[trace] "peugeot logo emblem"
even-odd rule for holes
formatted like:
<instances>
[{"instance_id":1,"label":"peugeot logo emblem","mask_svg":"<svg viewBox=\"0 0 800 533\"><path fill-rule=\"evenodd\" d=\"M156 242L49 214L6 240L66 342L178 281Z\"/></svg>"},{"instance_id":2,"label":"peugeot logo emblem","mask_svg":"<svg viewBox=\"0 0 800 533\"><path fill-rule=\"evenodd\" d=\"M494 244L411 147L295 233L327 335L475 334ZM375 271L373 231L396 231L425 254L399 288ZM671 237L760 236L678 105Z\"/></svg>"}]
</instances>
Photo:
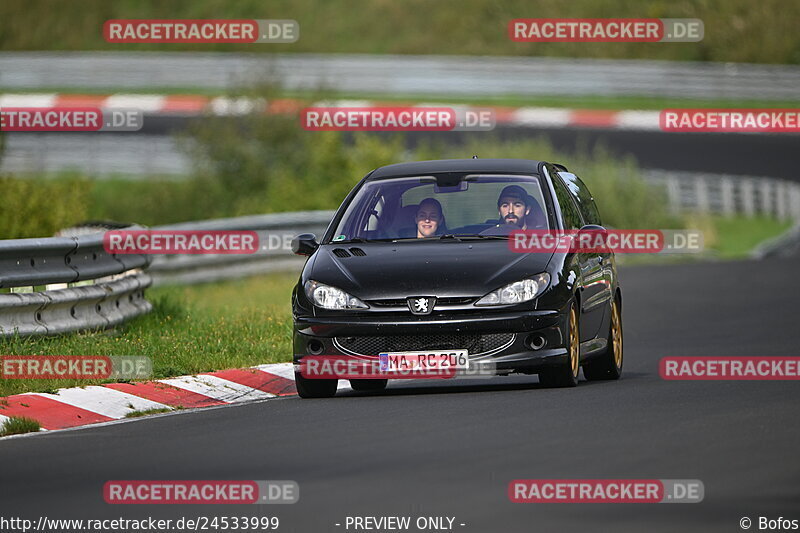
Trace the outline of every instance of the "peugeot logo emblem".
<instances>
[{"instance_id":1,"label":"peugeot logo emblem","mask_svg":"<svg viewBox=\"0 0 800 533\"><path fill-rule=\"evenodd\" d=\"M407 299L408 306L413 315L426 315L431 313L434 307L436 298L432 297L412 297Z\"/></svg>"}]
</instances>

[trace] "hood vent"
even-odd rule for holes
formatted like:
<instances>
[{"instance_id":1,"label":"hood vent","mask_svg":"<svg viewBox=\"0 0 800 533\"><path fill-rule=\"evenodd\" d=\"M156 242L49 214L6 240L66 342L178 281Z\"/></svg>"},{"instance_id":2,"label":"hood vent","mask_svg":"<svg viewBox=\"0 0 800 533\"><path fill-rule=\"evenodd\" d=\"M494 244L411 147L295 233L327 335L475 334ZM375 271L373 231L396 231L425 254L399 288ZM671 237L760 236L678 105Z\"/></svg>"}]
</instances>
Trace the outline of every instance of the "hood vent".
<instances>
[{"instance_id":1,"label":"hood vent","mask_svg":"<svg viewBox=\"0 0 800 533\"><path fill-rule=\"evenodd\" d=\"M343 258L350 257L350 253L347 252L347 250L340 248L336 248L331 252L338 257Z\"/></svg>"},{"instance_id":2,"label":"hood vent","mask_svg":"<svg viewBox=\"0 0 800 533\"><path fill-rule=\"evenodd\" d=\"M362 257L367 255L362 249L358 248L350 248L350 252L355 256L362 256Z\"/></svg>"}]
</instances>

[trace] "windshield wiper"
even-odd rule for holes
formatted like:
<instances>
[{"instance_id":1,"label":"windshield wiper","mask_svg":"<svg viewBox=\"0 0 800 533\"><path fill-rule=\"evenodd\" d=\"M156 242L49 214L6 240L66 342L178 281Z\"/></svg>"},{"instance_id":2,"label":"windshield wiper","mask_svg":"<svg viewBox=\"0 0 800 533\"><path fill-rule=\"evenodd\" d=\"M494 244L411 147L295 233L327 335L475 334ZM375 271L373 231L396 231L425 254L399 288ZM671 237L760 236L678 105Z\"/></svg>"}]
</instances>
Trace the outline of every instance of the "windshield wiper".
<instances>
[{"instance_id":1,"label":"windshield wiper","mask_svg":"<svg viewBox=\"0 0 800 533\"><path fill-rule=\"evenodd\" d=\"M342 244L365 243L369 241L359 237L355 237L350 239L344 240L334 240L330 241L330 245L331 244L337 245Z\"/></svg>"},{"instance_id":2,"label":"windshield wiper","mask_svg":"<svg viewBox=\"0 0 800 533\"><path fill-rule=\"evenodd\" d=\"M462 239L473 239L494 240L508 240L510 235L487 235L471 234L469 235L457 235Z\"/></svg>"},{"instance_id":3,"label":"windshield wiper","mask_svg":"<svg viewBox=\"0 0 800 533\"><path fill-rule=\"evenodd\" d=\"M444 234L439 237L439 240L449 239L459 241L462 239L458 236L454 234Z\"/></svg>"},{"instance_id":4,"label":"windshield wiper","mask_svg":"<svg viewBox=\"0 0 800 533\"><path fill-rule=\"evenodd\" d=\"M392 242L396 240L395 238L368 239L355 237L350 239L344 240L335 241L331 241L330 244L336 244L334 245L345 244L364 243L387 242Z\"/></svg>"}]
</instances>

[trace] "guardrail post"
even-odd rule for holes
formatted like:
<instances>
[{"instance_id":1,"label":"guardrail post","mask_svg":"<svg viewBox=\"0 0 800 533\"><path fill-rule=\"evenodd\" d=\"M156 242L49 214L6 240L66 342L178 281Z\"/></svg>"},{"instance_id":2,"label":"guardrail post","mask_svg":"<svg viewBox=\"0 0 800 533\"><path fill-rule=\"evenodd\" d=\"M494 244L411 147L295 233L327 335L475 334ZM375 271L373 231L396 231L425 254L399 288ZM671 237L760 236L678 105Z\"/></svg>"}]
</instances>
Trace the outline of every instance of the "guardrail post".
<instances>
[{"instance_id":1,"label":"guardrail post","mask_svg":"<svg viewBox=\"0 0 800 533\"><path fill-rule=\"evenodd\" d=\"M772 193L774 184L772 179L762 179L760 182L761 209L760 210L763 215L768 216L772 215L773 203Z\"/></svg>"},{"instance_id":2,"label":"guardrail post","mask_svg":"<svg viewBox=\"0 0 800 533\"><path fill-rule=\"evenodd\" d=\"M739 187L742 210L745 215L749 217L753 217L756 211L755 206L754 190L753 181L747 178L743 178L739 180Z\"/></svg>"},{"instance_id":3,"label":"guardrail post","mask_svg":"<svg viewBox=\"0 0 800 533\"><path fill-rule=\"evenodd\" d=\"M789 193L790 188L788 183L782 179L777 185L778 194L776 198L777 204L777 216L779 220L784 220L787 218L787 214L789 210L789 203L791 199Z\"/></svg>"},{"instance_id":4,"label":"guardrail post","mask_svg":"<svg viewBox=\"0 0 800 533\"><path fill-rule=\"evenodd\" d=\"M674 214L676 214L683 210L681 195L680 184L679 179L672 176L666 177L666 188L671 209Z\"/></svg>"},{"instance_id":5,"label":"guardrail post","mask_svg":"<svg viewBox=\"0 0 800 533\"><path fill-rule=\"evenodd\" d=\"M789 195L790 199L789 203L790 209L790 215L793 220L800 223L800 184L792 183L789 190Z\"/></svg>"},{"instance_id":6,"label":"guardrail post","mask_svg":"<svg viewBox=\"0 0 800 533\"><path fill-rule=\"evenodd\" d=\"M710 208L708 185L705 177L700 177L695 180L695 190L696 210L700 212L708 212Z\"/></svg>"},{"instance_id":7,"label":"guardrail post","mask_svg":"<svg viewBox=\"0 0 800 533\"><path fill-rule=\"evenodd\" d=\"M722 214L729 216L735 214L734 189L733 180L727 176L721 178L720 185L721 201Z\"/></svg>"}]
</instances>

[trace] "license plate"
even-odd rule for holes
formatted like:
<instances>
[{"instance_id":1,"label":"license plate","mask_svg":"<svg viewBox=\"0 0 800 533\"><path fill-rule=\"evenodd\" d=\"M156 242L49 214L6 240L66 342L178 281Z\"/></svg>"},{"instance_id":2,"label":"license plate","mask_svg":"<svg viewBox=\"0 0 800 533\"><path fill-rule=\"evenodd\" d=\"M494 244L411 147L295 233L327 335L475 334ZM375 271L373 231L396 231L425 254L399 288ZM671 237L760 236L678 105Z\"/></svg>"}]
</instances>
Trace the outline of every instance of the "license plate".
<instances>
[{"instance_id":1,"label":"license plate","mask_svg":"<svg viewBox=\"0 0 800 533\"><path fill-rule=\"evenodd\" d=\"M446 371L469 369L468 350L450 350L448 351L392 352L379 354L380 368L382 372L405 372Z\"/></svg>"}]
</instances>

